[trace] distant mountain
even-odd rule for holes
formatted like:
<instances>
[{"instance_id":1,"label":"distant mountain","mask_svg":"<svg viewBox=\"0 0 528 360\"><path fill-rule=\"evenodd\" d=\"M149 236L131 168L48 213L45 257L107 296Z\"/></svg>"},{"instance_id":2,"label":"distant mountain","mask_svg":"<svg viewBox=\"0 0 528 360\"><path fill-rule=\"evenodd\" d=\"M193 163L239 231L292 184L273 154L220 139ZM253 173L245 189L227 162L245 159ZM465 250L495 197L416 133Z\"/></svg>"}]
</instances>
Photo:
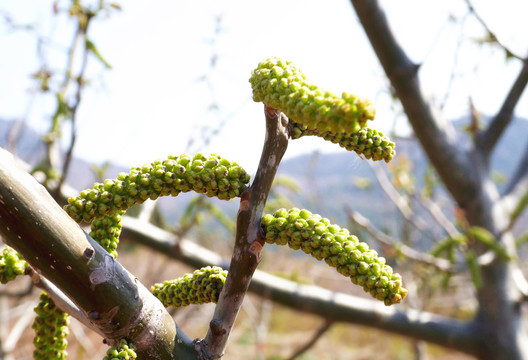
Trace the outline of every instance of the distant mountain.
<instances>
[{"instance_id":1,"label":"distant mountain","mask_svg":"<svg viewBox=\"0 0 528 360\"><path fill-rule=\"evenodd\" d=\"M279 174L286 174L298 180L303 190L296 199L299 204L343 223L347 223L346 214L342 211L346 206L358 211L370 218L379 226L391 229L398 229L402 219L398 212L384 193L380 190L373 172L367 161L362 160L355 154L344 151L339 153L323 154L316 153L301 156L283 162L279 169ZM514 120L500 140L491 160L491 168L493 173L500 174L497 178L503 177L505 182L512 176L525 149L528 145L528 120L519 118ZM428 163L425 153L416 139L397 139L396 144L397 154L395 162L404 157L413 164L413 171L416 181L417 187L421 188ZM461 148L471 146L470 136L462 131L459 133ZM354 185L359 177L374 185L370 190L361 189ZM441 186L438 192L441 203L446 204L451 203L451 198ZM453 124L459 129L463 129L468 122L460 120ZM499 183L499 189L504 185ZM427 216L422 210L422 215Z\"/></svg>"},{"instance_id":2,"label":"distant mountain","mask_svg":"<svg viewBox=\"0 0 528 360\"><path fill-rule=\"evenodd\" d=\"M344 209L349 208L355 209L371 219L378 226L394 232L401 230L401 217L393 205L379 187L367 161L360 159L356 154L344 151L329 154L317 153L303 155L284 161L280 166L278 175L289 176L298 182L302 190L297 194L286 193L291 201L299 207L304 207L321 214L340 224L347 224L347 218ZM513 173L524 150L528 145L528 121L524 119L515 119L499 142L491 163L492 170L505 176L506 180ZM19 126L17 142L9 150L34 166L39 161L44 150L41 135L24 126ZM423 179L427 166L426 156L418 143L415 139L398 139L396 160L404 157L411 161L418 186L423 183ZM88 163L81 159L74 159L67 182L76 189L83 189L89 187L97 180ZM161 204L164 214L172 221L183 211L191 196L183 196L177 201L163 201ZM8 134L12 134L15 123L0 120L0 147L7 147L9 138ZM117 172L128 170L117 165L111 165L106 173L113 177ZM236 204L219 202L229 213L236 214ZM468 136L460 132L460 142L463 147L472 146ZM446 205L450 202L448 195L440 188L440 201ZM373 184L369 189L362 189L356 186L359 179L364 184ZM458 120L454 125L462 130L466 122ZM437 228L430 231L436 232Z\"/></svg>"}]
</instances>

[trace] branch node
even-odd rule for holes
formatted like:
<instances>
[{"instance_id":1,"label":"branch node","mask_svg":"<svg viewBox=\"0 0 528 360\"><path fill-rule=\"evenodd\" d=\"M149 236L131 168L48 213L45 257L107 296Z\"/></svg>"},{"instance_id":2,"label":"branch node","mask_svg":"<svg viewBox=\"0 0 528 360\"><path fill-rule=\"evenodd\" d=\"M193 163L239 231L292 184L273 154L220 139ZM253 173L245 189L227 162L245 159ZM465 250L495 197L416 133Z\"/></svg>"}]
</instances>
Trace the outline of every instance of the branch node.
<instances>
[{"instance_id":1,"label":"branch node","mask_svg":"<svg viewBox=\"0 0 528 360\"><path fill-rule=\"evenodd\" d=\"M223 326L222 325L222 321L216 319L212 319L210 323L210 328L213 333L214 334L218 336L222 336L226 334L227 333L227 329Z\"/></svg>"},{"instance_id":2,"label":"branch node","mask_svg":"<svg viewBox=\"0 0 528 360\"><path fill-rule=\"evenodd\" d=\"M94 253L94 249L89 247L88 247L84 249L83 256L87 261L87 262L93 257Z\"/></svg>"}]
</instances>

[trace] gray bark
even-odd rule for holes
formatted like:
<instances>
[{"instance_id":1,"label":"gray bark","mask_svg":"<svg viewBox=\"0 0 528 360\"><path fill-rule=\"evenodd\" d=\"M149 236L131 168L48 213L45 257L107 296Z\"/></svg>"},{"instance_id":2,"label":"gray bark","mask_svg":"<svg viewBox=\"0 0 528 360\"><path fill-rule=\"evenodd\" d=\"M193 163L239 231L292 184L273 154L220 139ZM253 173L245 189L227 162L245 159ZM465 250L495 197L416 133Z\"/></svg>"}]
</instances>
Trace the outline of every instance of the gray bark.
<instances>
[{"instance_id":1,"label":"gray bark","mask_svg":"<svg viewBox=\"0 0 528 360\"><path fill-rule=\"evenodd\" d=\"M446 187L465 214L470 225L483 227L490 231L514 258L516 253L512 234L508 230L508 214L500 204L500 198L496 187L489 177L488 160L494 145L510 121L514 108L526 84L528 76L526 61L507 98L504 105L489 127L477 141L481 145L467 151L462 149L446 131L440 120L434 116L429 105L421 92L418 74L419 67L411 62L392 34L384 13L376 0L350 0L374 50L402 105L416 136ZM488 264L482 267L483 286L477 292L479 308L473 321L481 336L479 350L476 355L481 359L528 359L528 337L523 327L521 299L522 295L515 283L513 274L518 270L515 262L502 259L497 256Z\"/></svg>"}]
</instances>

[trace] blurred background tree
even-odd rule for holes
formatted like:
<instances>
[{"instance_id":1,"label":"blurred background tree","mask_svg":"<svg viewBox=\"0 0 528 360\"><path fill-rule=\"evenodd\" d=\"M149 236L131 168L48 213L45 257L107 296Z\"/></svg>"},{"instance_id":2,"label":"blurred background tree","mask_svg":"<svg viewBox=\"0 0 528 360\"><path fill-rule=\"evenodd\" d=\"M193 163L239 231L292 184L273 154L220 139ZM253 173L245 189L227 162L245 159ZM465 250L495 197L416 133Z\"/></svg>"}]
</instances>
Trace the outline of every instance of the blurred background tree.
<instances>
[{"instance_id":1,"label":"blurred background tree","mask_svg":"<svg viewBox=\"0 0 528 360\"><path fill-rule=\"evenodd\" d=\"M352 90L372 98L378 110L377 126L396 137L398 156L388 169L355 159L353 154L336 152L320 139L302 139L291 145L269 204L305 207L342 224L380 250L403 276L410 291L406 308L457 320L450 332L423 327L404 317L376 324L357 317L356 324L369 325L414 339L410 341L328 318L298 314L263 296L248 296L226 356L251 359L312 358L322 359L363 358L440 358L526 359L528 350L523 309L528 287L523 274L524 244L528 238L524 210L528 202L528 124L513 113L528 117L528 105L522 96L528 77L523 21L515 18L526 6L521 0L502 5L460 0L427 5L417 1L398 2L350 1L315 2L252 2L152 4L120 4L103 1L49 1L29 6L2 4L2 36L5 52L1 70L5 86L1 88L0 144L29 163L29 169L60 202L69 185L78 191L100 178L115 177L118 171L173 153L204 151L225 154L250 170L257 162L262 133L261 107L251 103L247 76L256 63L272 54L293 59L315 81L336 92ZM235 206L188 195L176 201L149 203L135 210L135 216L200 244L227 258L230 253ZM30 359L32 335L25 333L37 293L29 284L18 283L4 289L1 296L3 358ZM316 262L270 246L260 268L287 279L361 296L336 274ZM125 230L121 262L148 285L190 269L136 243L138 232ZM89 334L73 321L70 354L77 359L100 359L105 349L97 335ZM192 337L204 336L212 307L204 306L175 311L175 319ZM424 345L423 339L443 346Z\"/></svg>"}]
</instances>

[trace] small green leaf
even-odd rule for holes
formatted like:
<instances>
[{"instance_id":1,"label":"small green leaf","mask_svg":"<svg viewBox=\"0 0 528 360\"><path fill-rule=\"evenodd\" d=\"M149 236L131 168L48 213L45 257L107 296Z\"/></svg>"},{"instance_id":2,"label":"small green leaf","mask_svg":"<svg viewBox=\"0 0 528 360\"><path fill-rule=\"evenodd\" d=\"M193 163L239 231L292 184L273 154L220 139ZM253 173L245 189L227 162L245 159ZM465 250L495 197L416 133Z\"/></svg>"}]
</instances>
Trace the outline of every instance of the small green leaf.
<instances>
[{"instance_id":1,"label":"small green leaf","mask_svg":"<svg viewBox=\"0 0 528 360\"><path fill-rule=\"evenodd\" d=\"M86 37L85 42L86 50L89 51L103 63L103 65L109 69L112 69L112 66L106 61L97 48L94 43L87 38Z\"/></svg>"}]
</instances>

